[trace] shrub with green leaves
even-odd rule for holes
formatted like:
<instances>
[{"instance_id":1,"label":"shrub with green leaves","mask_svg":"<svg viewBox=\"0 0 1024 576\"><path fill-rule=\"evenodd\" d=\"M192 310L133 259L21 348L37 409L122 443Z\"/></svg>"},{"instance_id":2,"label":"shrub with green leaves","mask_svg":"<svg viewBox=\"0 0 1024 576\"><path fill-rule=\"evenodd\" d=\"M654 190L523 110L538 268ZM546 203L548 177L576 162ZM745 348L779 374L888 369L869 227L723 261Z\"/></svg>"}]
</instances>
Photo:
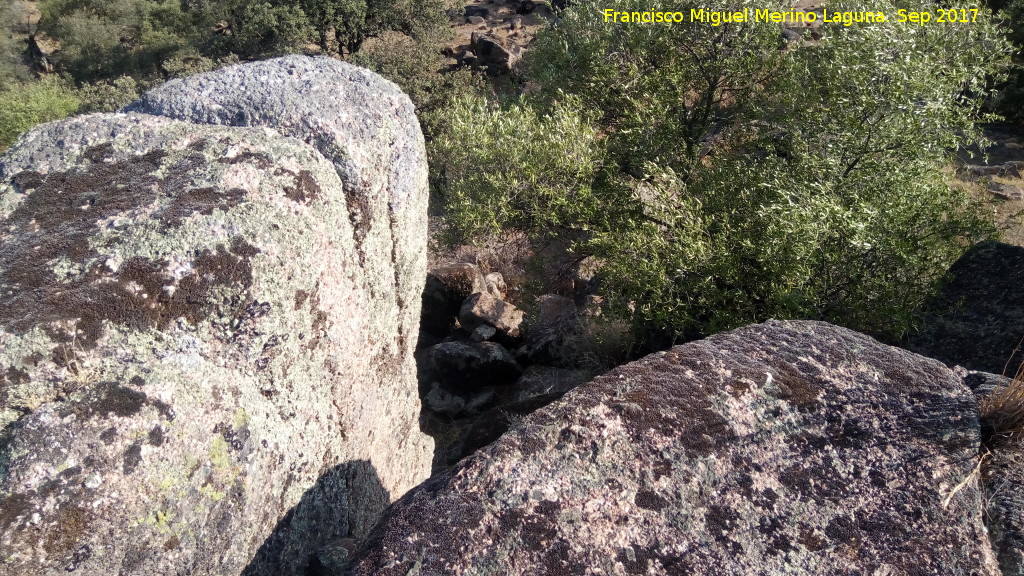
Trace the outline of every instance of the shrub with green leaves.
<instances>
[{"instance_id":1,"label":"shrub with green leaves","mask_svg":"<svg viewBox=\"0 0 1024 576\"><path fill-rule=\"evenodd\" d=\"M998 10L997 15L1004 23L1008 31L1008 37L1015 47L1015 53L1013 57L1014 65L1008 72L1007 77L998 83L999 91L993 102L995 110L1007 119L1018 123L1024 121L1024 0L989 0L988 4L995 10Z\"/></svg>"},{"instance_id":2,"label":"shrub with green leaves","mask_svg":"<svg viewBox=\"0 0 1024 576\"><path fill-rule=\"evenodd\" d=\"M61 45L59 61L62 67L78 81L90 81L127 75L144 76L161 74L163 61L184 55L197 55L198 31L194 15L184 11L182 3L156 0L47 0L41 3L42 16L40 24L45 32Z\"/></svg>"},{"instance_id":3,"label":"shrub with green leaves","mask_svg":"<svg viewBox=\"0 0 1024 576\"><path fill-rule=\"evenodd\" d=\"M77 91L76 95L80 102L78 113L112 112L122 108L136 100L142 92L141 86L133 77L125 76L116 79L83 84Z\"/></svg>"},{"instance_id":4,"label":"shrub with green leaves","mask_svg":"<svg viewBox=\"0 0 1024 576\"><path fill-rule=\"evenodd\" d=\"M604 7L621 11L765 8L765 4L621 1L610 7L595 0L582 0L563 12L527 55L525 75L541 87L533 98L504 106L466 105L452 109L446 155L439 155L452 229L465 232L485 228L515 228L537 235L559 234L572 240L575 252L604 259L605 290L614 306L632 312L640 326L661 328L684 340L771 317L825 319L881 336L896 337L910 326L914 310L965 245L994 232L964 195L946 185L941 170L956 148L979 139L976 127L988 77L1007 62L1008 46L986 10L972 24L916 27L895 22L822 26L820 40L787 43L773 24L618 24L602 21ZM895 15L896 5L853 1L830 5L828 10L881 10Z\"/></svg>"},{"instance_id":5,"label":"shrub with green leaves","mask_svg":"<svg viewBox=\"0 0 1024 576\"><path fill-rule=\"evenodd\" d=\"M0 93L0 151L6 149L21 133L37 124L61 119L75 112L80 104L70 88L57 78L46 78L35 82L7 86Z\"/></svg>"},{"instance_id":6,"label":"shrub with green leaves","mask_svg":"<svg viewBox=\"0 0 1024 576\"><path fill-rule=\"evenodd\" d=\"M550 114L541 114L523 101L504 108L490 105L482 96L457 99L449 109L444 132L433 142L432 155L440 169L436 176L443 180L448 218L455 234L465 237L492 233L506 227L550 234L566 233L599 217L599 207L591 185L603 161L604 152L596 129L571 98L558 102Z\"/></svg>"}]
</instances>

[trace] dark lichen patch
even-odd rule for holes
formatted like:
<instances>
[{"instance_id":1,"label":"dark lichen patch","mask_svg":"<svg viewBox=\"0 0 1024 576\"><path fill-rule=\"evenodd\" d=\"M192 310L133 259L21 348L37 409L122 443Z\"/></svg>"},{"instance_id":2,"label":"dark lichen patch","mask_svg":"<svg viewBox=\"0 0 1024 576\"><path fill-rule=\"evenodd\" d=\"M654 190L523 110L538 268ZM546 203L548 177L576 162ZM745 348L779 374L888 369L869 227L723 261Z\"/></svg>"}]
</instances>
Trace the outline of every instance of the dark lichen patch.
<instances>
[{"instance_id":1,"label":"dark lichen patch","mask_svg":"<svg viewBox=\"0 0 1024 576\"><path fill-rule=\"evenodd\" d=\"M757 528L764 539L767 539L768 543L766 550L768 554L774 556L783 555L795 549L790 538L786 532L786 527L780 518L772 516L767 516L762 518Z\"/></svg>"},{"instance_id":2,"label":"dark lichen patch","mask_svg":"<svg viewBox=\"0 0 1024 576\"><path fill-rule=\"evenodd\" d=\"M860 533L856 524L852 518L841 516L832 519L827 525L824 531L826 536L836 543L841 543L855 546L859 543Z\"/></svg>"},{"instance_id":3,"label":"dark lichen patch","mask_svg":"<svg viewBox=\"0 0 1024 576\"><path fill-rule=\"evenodd\" d=\"M799 534L798 543L811 552L819 552L828 547L828 542L826 538L818 533L815 529L805 524L801 523L798 530Z\"/></svg>"},{"instance_id":4,"label":"dark lichen patch","mask_svg":"<svg viewBox=\"0 0 1024 576\"><path fill-rule=\"evenodd\" d=\"M251 435L247 427L241 427L237 430L224 422L220 422L214 426L213 433L221 436L227 444L237 451L242 450Z\"/></svg>"},{"instance_id":5,"label":"dark lichen patch","mask_svg":"<svg viewBox=\"0 0 1024 576\"><path fill-rule=\"evenodd\" d=\"M163 551L168 552L178 548L180 546L181 542L177 535L173 535L165 541L163 545Z\"/></svg>"},{"instance_id":6,"label":"dark lichen patch","mask_svg":"<svg viewBox=\"0 0 1024 576\"><path fill-rule=\"evenodd\" d=\"M669 501L663 497L652 491L648 490L642 490L637 492L634 499L634 503L641 508L654 511L659 511L669 506Z\"/></svg>"},{"instance_id":7,"label":"dark lichen patch","mask_svg":"<svg viewBox=\"0 0 1024 576\"><path fill-rule=\"evenodd\" d=\"M85 533L91 520L90 514L87 508L71 504L62 507L58 510L54 528L49 530L43 544L44 550L50 554L59 555L68 553L75 549Z\"/></svg>"},{"instance_id":8,"label":"dark lichen patch","mask_svg":"<svg viewBox=\"0 0 1024 576\"><path fill-rule=\"evenodd\" d=\"M294 310L298 311L306 301L309 297L309 292L302 290L297 290L294 297Z\"/></svg>"},{"instance_id":9,"label":"dark lichen patch","mask_svg":"<svg viewBox=\"0 0 1024 576\"><path fill-rule=\"evenodd\" d=\"M366 256L364 241L373 226L371 206L365 189L357 188L347 182L343 185L349 217L352 228L360 267L364 267Z\"/></svg>"},{"instance_id":10,"label":"dark lichen patch","mask_svg":"<svg viewBox=\"0 0 1024 576\"><path fill-rule=\"evenodd\" d=\"M115 152L113 145L113 143L105 143L96 146L90 147L84 150L82 154L83 157L93 163L100 163L112 158Z\"/></svg>"},{"instance_id":11,"label":"dark lichen patch","mask_svg":"<svg viewBox=\"0 0 1024 576\"><path fill-rule=\"evenodd\" d=\"M44 181L44 176L38 172L27 170L14 175L11 181L16 193L25 194L42 185Z\"/></svg>"},{"instance_id":12,"label":"dark lichen patch","mask_svg":"<svg viewBox=\"0 0 1024 576\"><path fill-rule=\"evenodd\" d=\"M278 357L282 352L281 344L288 341L290 338L288 334L272 335L264 345L259 358L254 362L257 372L266 370L274 359Z\"/></svg>"},{"instance_id":13,"label":"dark lichen patch","mask_svg":"<svg viewBox=\"0 0 1024 576\"><path fill-rule=\"evenodd\" d=\"M29 382L29 376L27 372L12 366L0 373L0 407L7 407L9 391L12 388Z\"/></svg>"},{"instance_id":14,"label":"dark lichen patch","mask_svg":"<svg viewBox=\"0 0 1024 576\"><path fill-rule=\"evenodd\" d=\"M159 179L153 175L160 167L161 155L150 154L111 164L95 164L78 171L55 172L39 178L33 176L28 179L34 186L26 191L25 198L5 222L15 240L0 246L0 276L5 292L0 294L0 304L5 304L12 294L46 288L58 280L47 263L62 256L75 263L81 263L94 254L87 241L96 232L96 221L149 204L156 199ZM12 320L10 313L0 312L0 320Z\"/></svg>"},{"instance_id":15,"label":"dark lichen patch","mask_svg":"<svg viewBox=\"0 0 1024 576\"><path fill-rule=\"evenodd\" d=\"M30 499L26 495L18 493L14 493L0 497L0 533L8 533L17 521L26 517L32 508Z\"/></svg>"},{"instance_id":16,"label":"dark lichen patch","mask_svg":"<svg viewBox=\"0 0 1024 576\"><path fill-rule=\"evenodd\" d=\"M216 163L232 165L246 163L255 164L257 168L264 170L270 168L273 164L272 159L264 153L248 151L244 151L232 157L221 157L216 160Z\"/></svg>"},{"instance_id":17,"label":"dark lichen patch","mask_svg":"<svg viewBox=\"0 0 1024 576\"><path fill-rule=\"evenodd\" d=\"M138 573L138 568L145 563L148 557L152 555L149 549L133 546L126 551L121 563L121 569L120 574L133 574Z\"/></svg>"},{"instance_id":18,"label":"dark lichen patch","mask_svg":"<svg viewBox=\"0 0 1024 576\"><path fill-rule=\"evenodd\" d=\"M734 510L726 506L712 504L707 506L704 516L707 533L716 539L720 544L727 545L731 545L731 540L730 535L739 527L739 516Z\"/></svg>"},{"instance_id":19,"label":"dark lichen patch","mask_svg":"<svg viewBox=\"0 0 1024 576\"><path fill-rule=\"evenodd\" d=\"M156 424L147 435L147 440L150 445L158 447L163 445L165 438L165 433L162 426Z\"/></svg>"},{"instance_id":20,"label":"dark lichen patch","mask_svg":"<svg viewBox=\"0 0 1024 576\"><path fill-rule=\"evenodd\" d=\"M92 557L92 551L89 545L82 545L73 554L70 561L65 566L65 572L72 572L77 570L80 565L87 560Z\"/></svg>"},{"instance_id":21,"label":"dark lichen patch","mask_svg":"<svg viewBox=\"0 0 1024 576\"><path fill-rule=\"evenodd\" d=\"M140 442L136 442L129 446L125 451L123 455L123 461L122 470L125 475L129 475L133 473L142 462L142 447Z\"/></svg>"},{"instance_id":22,"label":"dark lichen patch","mask_svg":"<svg viewBox=\"0 0 1024 576\"><path fill-rule=\"evenodd\" d=\"M82 475L82 466L72 466L65 469L58 473L58 477L65 481L73 481Z\"/></svg>"},{"instance_id":23,"label":"dark lichen patch","mask_svg":"<svg viewBox=\"0 0 1024 576\"><path fill-rule=\"evenodd\" d=\"M626 569L626 573L632 575L648 574L648 564L651 558L647 550L633 543L629 548L620 549L614 558L618 562Z\"/></svg>"},{"instance_id":24,"label":"dark lichen patch","mask_svg":"<svg viewBox=\"0 0 1024 576\"><path fill-rule=\"evenodd\" d=\"M728 420L712 406L711 399L721 392L717 387L697 382L689 382L680 386L679 372L685 364L704 365L695 358L680 358L665 356L651 358L651 365L642 370L636 370L629 366L622 368L620 375L628 386L628 391L622 395L622 401L644 407L659 406L657 410L645 409L622 420L630 437L638 440L649 437L653 433L666 438L675 438L690 457L706 456L721 450L735 439L735 434Z\"/></svg>"},{"instance_id":25,"label":"dark lichen patch","mask_svg":"<svg viewBox=\"0 0 1024 576\"><path fill-rule=\"evenodd\" d=\"M186 188L173 198L169 205L157 213L156 217L162 220L165 228L178 227L184 219L195 214L210 215L217 209L226 209L236 206L241 203L248 194L245 190L237 188L221 191L213 187L200 187L196 188Z\"/></svg>"},{"instance_id":26,"label":"dark lichen patch","mask_svg":"<svg viewBox=\"0 0 1024 576\"><path fill-rule=\"evenodd\" d=\"M116 427L112 426L103 431L100 435L101 441L108 445L112 443L117 437L118 433Z\"/></svg>"},{"instance_id":27,"label":"dark lichen patch","mask_svg":"<svg viewBox=\"0 0 1024 576\"><path fill-rule=\"evenodd\" d=\"M0 324L22 333L36 326L71 320L75 327L65 335L74 339L76 346L88 351L102 334L104 320L128 326L165 328L172 320L183 316L195 323L209 312L207 297L211 286L234 282L245 288L251 284L250 257L258 251L239 238L233 240L231 253L222 247L197 253L193 273L178 282L162 272L167 262L130 258L115 273L98 261L100 254L90 246L90 239L97 235L99 221L168 199L154 217L170 228L190 214L209 214L217 208L227 209L241 202L246 192L234 189L220 194L215 189L190 186L195 170L205 162L200 154L189 155L168 166L167 153L157 151L121 160L113 159L113 146L105 145L87 150L83 155L92 162L83 168L43 175L25 171L12 178L16 189L26 196L4 223L13 239L0 245ZM71 264L71 278L59 278L52 267L59 261Z\"/></svg>"},{"instance_id":28,"label":"dark lichen patch","mask_svg":"<svg viewBox=\"0 0 1024 576\"><path fill-rule=\"evenodd\" d=\"M295 184L292 186L285 186L284 190L286 197L295 202L306 205L319 198L322 194L322 190L312 173L307 170L302 170L296 174L286 170L279 169L276 174L291 174L294 178Z\"/></svg>"},{"instance_id":29,"label":"dark lichen patch","mask_svg":"<svg viewBox=\"0 0 1024 576\"><path fill-rule=\"evenodd\" d=\"M818 399L823 391L819 384L805 374L801 373L796 367L784 362L775 362L772 367L774 372L772 380L773 384L770 389L776 397L789 402L802 411L812 411L818 408Z\"/></svg>"},{"instance_id":30,"label":"dark lichen patch","mask_svg":"<svg viewBox=\"0 0 1024 576\"><path fill-rule=\"evenodd\" d=\"M152 399L142 392L125 387L113 382L100 382L82 393L81 397L67 406L63 415L73 413L84 419L113 415L124 417L129 417L139 413L147 405L153 406L168 420L173 420L173 414L169 406L164 402ZM103 433L111 432L111 437L117 433L111 428Z\"/></svg>"}]
</instances>

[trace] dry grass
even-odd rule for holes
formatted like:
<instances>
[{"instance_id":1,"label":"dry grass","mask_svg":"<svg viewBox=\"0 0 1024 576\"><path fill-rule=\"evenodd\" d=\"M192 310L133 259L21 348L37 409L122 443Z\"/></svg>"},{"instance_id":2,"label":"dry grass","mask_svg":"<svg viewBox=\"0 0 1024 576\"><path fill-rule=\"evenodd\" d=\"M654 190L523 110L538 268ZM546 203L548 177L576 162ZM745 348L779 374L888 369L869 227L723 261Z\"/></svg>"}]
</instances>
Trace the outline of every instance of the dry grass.
<instances>
[{"instance_id":1,"label":"dry grass","mask_svg":"<svg viewBox=\"0 0 1024 576\"><path fill-rule=\"evenodd\" d=\"M1024 365L1022 365L1008 385L994 391L983 398L980 403L980 417L983 443L990 448L997 445L1019 441L1024 435Z\"/></svg>"}]
</instances>

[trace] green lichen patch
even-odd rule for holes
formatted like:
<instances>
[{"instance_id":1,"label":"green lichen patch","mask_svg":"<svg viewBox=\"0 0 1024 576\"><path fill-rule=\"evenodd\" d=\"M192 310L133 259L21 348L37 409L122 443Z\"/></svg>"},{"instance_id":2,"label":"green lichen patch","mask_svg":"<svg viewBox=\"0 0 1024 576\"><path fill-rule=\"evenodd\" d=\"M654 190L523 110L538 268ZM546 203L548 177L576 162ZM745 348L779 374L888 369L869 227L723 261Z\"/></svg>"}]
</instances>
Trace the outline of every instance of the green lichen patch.
<instances>
[{"instance_id":1,"label":"green lichen patch","mask_svg":"<svg viewBox=\"0 0 1024 576\"><path fill-rule=\"evenodd\" d=\"M196 214L207 215L242 203L247 193L240 189L223 190L194 184L195 171L208 161L196 151L174 159L165 151L155 151L119 160L113 159L113 146L108 144L87 149L82 156L89 161L82 167L45 174L25 170L12 178L14 192L25 197L5 221L7 232L0 247L0 324L22 333L36 325L72 321L74 326L64 339L75 338L76 345L88 351L103 334L103 320L134 327L163 328L180 316L194 323L206 316L211 287L228 283L246 288L252 281L250 258L258 251L239 237L234 239L230 249L220 246L195 252L192 272L178 281L165 271L168 262L134 257L112 270L110 263L98 261L99 252L91 240L102 232L104 219L132 214L144 208L158 207L151 217L165 229L180 226L184 219ZM116 233L107 243L116 241Z\"/></svg>"}]
</instances>

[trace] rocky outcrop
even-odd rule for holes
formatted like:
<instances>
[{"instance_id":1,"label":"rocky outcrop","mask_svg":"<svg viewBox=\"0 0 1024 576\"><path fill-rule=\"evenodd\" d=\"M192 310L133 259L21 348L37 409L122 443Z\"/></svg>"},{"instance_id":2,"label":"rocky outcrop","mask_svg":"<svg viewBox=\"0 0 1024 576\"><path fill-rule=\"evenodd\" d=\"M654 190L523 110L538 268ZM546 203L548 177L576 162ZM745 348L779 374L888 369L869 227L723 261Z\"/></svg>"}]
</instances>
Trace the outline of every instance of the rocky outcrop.
<instances>
[{"instance_id":1,"label":"rocky outcrop","mask_svg":"<svg viewBox=\"0 0 1024 576\"><path fill-rule=\"evenodd\" d=\"M463 329L471 331L482 325L493 327L496 331L496 335L507 341L514 341L521 336L520 327L523 321L523 312L514 306L494 296L488 292L481 292L468 297L460 309L459 320Z\"/></svg>"},{"instance_id":2,"label":"rocky outcrop","mask_svg":"<svg viewBox=\"0 0 1024 576\"><path fill-rule=\"evenodd\" d=\"M485 279L476 265L465 263L452 263L433 269L428 272L422 298L421 330L442 338L450 334L457 325L456 321L464 301L473 294L487 290Z\"/></svg>"},{"instance_id":3,"label":"rocky outcrop","mask_svg":"<svg viewBox=\"0 0 1024 576\"><path fill-rule=\"evenodd\" d=\"M508 351L498 344L491 342L472 343L468 342L446 342L435 346L431 349L432 359L442 386L454 392L468 391L472 392L487 386L513 384L521 374L522 369Z\"/></svg>"},{"instance_id":4,"label":"rocky outcrop","mask_svg":"<svg viewBox=\"0 0 1024 576\"><path fill-rule=\"evenodd\" d=\"M410 102L395 86L368 72L328 59L293 57L235 67L167 84L132 107L133 113L87 116L35 128L0 159L0 547L0 574L301 574L340 562L351 539L365 535L387 503L427 477L430 465L430 439L419 432L413 347L425 266L426 169L423 144Z\"/></svg>"},{"instance_id":5,"label":"rocky outcrop","mask_svg":"<svg viewBox=\"0 0 1024 576\"><path fill-rule=\"evenodd\" d=\"M819 322L768 322L671 349L615 369L519 421L500 439L414 490L397 502L355 555L349 575L534 574L999 574L982 520L983 504L975 472L979 451L978 404L959 375L936 361L881 344L860 334Z\"/></svg>"},{"instance_id":6,"label":"rocky outcrop","mask_svg":"<svg viewBox=\"0 0 1024 576\"><path fill-rule=\"evenodd\" d=\"M1024 248L995 242L983 242L972 248L951 267L941 293L928 303L919 331L908 338L906 345L908 349L953 365L960 365L969 369L1013 376L1024 361L1024 258Z\"/></svg>"}]
</instances>

